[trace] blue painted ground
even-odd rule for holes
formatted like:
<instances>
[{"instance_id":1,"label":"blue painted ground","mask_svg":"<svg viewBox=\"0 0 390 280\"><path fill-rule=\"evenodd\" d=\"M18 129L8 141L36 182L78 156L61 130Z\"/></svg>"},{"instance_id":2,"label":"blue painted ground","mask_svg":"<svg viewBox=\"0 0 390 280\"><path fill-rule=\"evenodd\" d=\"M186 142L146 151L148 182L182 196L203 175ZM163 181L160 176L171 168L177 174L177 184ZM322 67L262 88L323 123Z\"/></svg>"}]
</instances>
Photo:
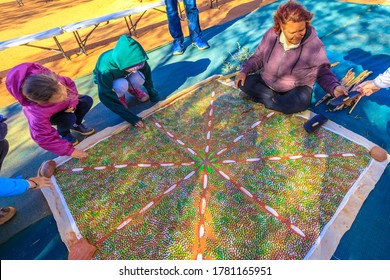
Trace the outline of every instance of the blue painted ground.
<instances>
[{"instance_id":1,"label":"blue painted ground","mask_svg":"<svg viewBox=\"0 0 390 280\"><path fill-rule=\"evenodd\" d=\"M316 15L312 23L325 45L331 62L341 62L333 69L341 79L351 66L357 73L367 69L373 71L372 78L390 68L390 33L390 6L364 5L324 0L311 1L305 0L300 2ZM189 46L183 56L170 56L170 45L155 50L149 53L150 62L156 86L162 96L166 97L190 86L208 77L222 72L223 60L236 51L237 43L254 51L266 30L273 25L272 17L280 2L279 1L227 23L204 31L204 36L211 45L211 49L201 52ZM30 191L23 196L0 199L0 206L16 205L20 213L15 218L14 224L0 227L0 259L66 259L67 252L59 237L49 209L39 193ZM390 232L390 167L388 167L380 180L363 205L352 227L343 237L332 259L390 259L390 243L388 239ZM315 108L314 103L325 94L320 87L316 87L311 110L324 115L331 120L365 137L390 152L390 90L382 90L369 97L363 98L350 116L347 109L336 112L327 112L328 107L323 104ZM9 132L7 138L12 144L12 149L5 161L1 176L10 177L19 175L26 176L33 176L42 161L56 157L39 148L30 140L26 122L22 116L20 106L15 104L6 108L0 109L0 113L8 117ZM98 102L95 88L90 75L76 80L80 92L89 94L95 98L95 106L86 119L86 123L100 130L123 121L114 115ZM137 113L146 108L151 104L139 104L134 100L133 107ZM16 228L20 229L18 234L11 234ZM185 43L189 45L188 39Z\"/></svg>"}]
</instances>

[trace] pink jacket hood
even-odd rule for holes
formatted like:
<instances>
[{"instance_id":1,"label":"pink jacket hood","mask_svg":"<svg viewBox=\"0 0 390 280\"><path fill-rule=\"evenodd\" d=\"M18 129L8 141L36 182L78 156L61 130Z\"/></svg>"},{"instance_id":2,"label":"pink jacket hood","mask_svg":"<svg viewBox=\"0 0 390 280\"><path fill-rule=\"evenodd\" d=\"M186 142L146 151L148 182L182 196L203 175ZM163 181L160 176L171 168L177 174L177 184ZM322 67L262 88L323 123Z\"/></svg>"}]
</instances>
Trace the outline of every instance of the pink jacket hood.
<instances>
[{"instance_id":1,"label":"pink jacket hood","mask_svg":"<svg viewBox=\"0 0 390 280\"><path fill-rule=\"evenodd\" d=\"M34 74L48 74L53 72L51 70L37 63L23 63L16 66L9 71L6 77L6 87L8 90L17 100L21 104L29 125L30 133L31 137L39 146L48 151L60 156L66 155L69 156L74 151L74 147L67 141L61 138L56 129L51 125L50 118L55 114L64 110L69 107L77 108L78 100L78 92L75 83L68 77L62 76L58 76L59 82L68 88L68 99L59 103L51 104L38 104L26 98L22 92L22 85L27 77Z\"/></svg>"}]
</instances>

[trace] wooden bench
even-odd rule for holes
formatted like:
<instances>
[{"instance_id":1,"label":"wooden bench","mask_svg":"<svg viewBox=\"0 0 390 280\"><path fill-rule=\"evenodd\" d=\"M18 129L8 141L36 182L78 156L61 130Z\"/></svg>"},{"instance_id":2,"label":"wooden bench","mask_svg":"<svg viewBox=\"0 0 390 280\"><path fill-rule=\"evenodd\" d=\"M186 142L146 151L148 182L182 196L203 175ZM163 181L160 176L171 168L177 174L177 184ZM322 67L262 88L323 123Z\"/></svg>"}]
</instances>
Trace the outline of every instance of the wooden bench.
<instances>
[{"instance_id":1,"label":"wooden bench","mask_svg":"<svg viewBox=\"0 0 390 280\"><path fill-rule=\"evenodd\" d=\"M210 8L214 8L219 9L219 5L218 0L209 0L210 2ZM215 5L217 6L213 7L213 3L217 4Z\"/></svg>"},{"instance_id":2,"label":"wooden bench","mask_svg":"<svg viewBox=\"0 0 390 280\"><path fill-rule=\"evenodd\" d=\"M25 6L24 5L23 0L16 0L17 4L18 2L19 7ZM51 0L45 0L46 3L49 2L53 1Z\"/></svg>"},{"instance_id":3,"label":"wooden bench","mask_svg":"<svg viewBox=\"0 0 390 280\"><path fill-rule=\"evenodd\" d=\"M165 5L165 1L158 1L148 4L139 6L126 10L95 18L78 22L70 25L62 26L61 29L65 32L72 32L77 42L81 52L86 55L87 55L86 47L87 41L89 37L95 30L98 27L104 22L109 23L109 21L117 19L124 18L129 31L129 34L137 36L136 31L137 25L147 11L153 9L162 12L166 12L157 8ZM78 31L85 28L91 27L93 25L93 29L89 32L82 38ZM141 16L135 21L132 20L131 16L136 14L141 14Z\"/></svg>"},{"instance_id":4,"label":"wooden bench","mask_svg":"<svg viewBox=\"0 0 390 280\"><path fill-rule=\"evenodd\" d=\"M63 34L65 32L73 33L80 50L83 54L87 55L86 46L88 38L95 30L98 27L103 23L109 23L109 21L124 18L130 35L133 35L137 37L136 29L139 22L148 10L155 10L166 13L166 11L158 8L165 6L165 0L161 0L149 4L137 6L133 8L103 16L78 22L57 28L53 28L48 30L25 36L0 42L0 51L11 47L23 45L53 51L60 52L67 60L71 60L66 54L56 36ZM30 44L31 42L46 39L53 38L56 44L57 48L52 48ZM92 26L94 27L82 38L78 31L85 28L91 27ZM184 0L178 0L180 17L183 19L183 10L179 4ZM210 7L211 9L215 1L218 9L218 0L210 0ZM141 14L136 21L132 20L131 16L137 14ZM23 5L23 1L19 1L17 2Z\"/></svg>"},{"instance_id":5,"label":"wooden bench","mask_svg":"<svg viewBox=\"0 0 390 280\"><path fill-rule=\"evenodd\" d=\"M56 37L59 35L63 34L63 30L60 28L53 28L48 30L24 36L17 38L4 41L0 42L0 51L12 47L24 45L25 46L33 47L48 50L62 53L62 54L66 59L70 60L70 59L65 53L65 52L60 43ZM31 42L47 39L49 38L53 38L56 44L57 48L51 48L43 46L40 46L31 44Z\"/></svg>"}]
</instances>

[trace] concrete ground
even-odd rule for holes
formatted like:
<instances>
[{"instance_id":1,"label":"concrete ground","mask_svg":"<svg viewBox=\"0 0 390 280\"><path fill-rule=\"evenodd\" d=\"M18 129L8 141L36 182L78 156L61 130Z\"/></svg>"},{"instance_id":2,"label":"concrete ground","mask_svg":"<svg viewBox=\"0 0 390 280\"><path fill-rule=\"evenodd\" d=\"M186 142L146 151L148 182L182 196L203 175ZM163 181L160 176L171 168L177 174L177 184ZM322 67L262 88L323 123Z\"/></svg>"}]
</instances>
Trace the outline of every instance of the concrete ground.
<instances>
[{"instance_id":1,"label":"concrete ground","mask_svg":"<svg viewBox=\"0 0 390 280\"><path fill-rule=\"evenodd\" d=\"M125 21L121 19L111 21L96 29L88 39L87 47L88 55L81 54L72 32L58 36L59 41L71 60L67 60L59 53L26 46L19 46L6 49L0 52L0 114L6 116L9 130L7 138L10 144L10 150L4 162L0 175L4 177L13 177L20 176L25 178L35 176L40 165L44 161L56 156L41 149L31 140L26 122L20 110L20 106L5 88L5 77L9 70L17 64L29 61L39 63L62 75L72 77L76 82L81 93L88 91L94 86L90 84L90 75L100 54L114 46L119 36L128 32ZM54 259L67 257L66 250L59 238L51 212L41 192L29 190L20 196L0 198L0 206L14 206L17 210L17 214L11 221L1 226L0 231L0 255L2 259L17 258L45 258ZM47 2L35 0L24 0L24 6L19 7L16 1L0 0L0 19L2 23L0 27L0 41L8 40L46 30L124 10L140 5L147 5L155 0L131 0L127 1L85 0L75 2L68 0L56 0ZM214 4L211 9L209 0L197 1L202 30L220 25L240 17L274 1L250 0L219 0L219 8ZM152 9L146 13L138 24L137 34L136 38L148 52L164 46L170 45L172 39L169 33L166 21L166 14ZM98 131L121 121L115 114L109 119L101 119L101 110L107 110L99 105L96 111L91 111L86 121L92 123L94 128ZM20 244L24 239L29 249L37 247L38 254L33 250L21 254L15 247L15 243ZM39 227L53 228L50 232L46 245L40 235ZM53 39L46 39L33 43L40 46L51 48L55 47ZM61 248L58 255L51 255L47 248L48 244L54 244ZM184 20L182 24L184 35L188 37L188 29ZM85 36L92 28L87 28L80 31L81 36ZM136 106L135 111L144 110L143 106ZM94 94L95 106L100 102ZM137 20L140 15L135 15L132 20ZM19 236L26 236L33 236L27 239ZM7 240L10 245L10 250L7 245Z\"/></svg>"}]
</instances>

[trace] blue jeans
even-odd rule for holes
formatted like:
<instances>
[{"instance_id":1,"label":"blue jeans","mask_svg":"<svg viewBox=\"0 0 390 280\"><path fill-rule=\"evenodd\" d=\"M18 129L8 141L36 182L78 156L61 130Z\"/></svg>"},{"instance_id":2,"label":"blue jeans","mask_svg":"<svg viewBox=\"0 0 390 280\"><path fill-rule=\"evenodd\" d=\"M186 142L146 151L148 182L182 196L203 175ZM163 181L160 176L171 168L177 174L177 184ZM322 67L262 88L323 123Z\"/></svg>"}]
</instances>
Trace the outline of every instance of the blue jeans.
<instances>
[{"instance_id":1,"label":"blue jeans","mask_svg":"<svg viewBox=\"0 0 390 280\"><path fill-rule=\"evenodd\" d=\"M183 44L184 38L181 26L180 18L178 12L178 0L165 0L168 22L169 31L174 40L173 43L179 42ZM201 32L199 20L199 12L196 6L196 0L183 0L185 7L187 18L189 31L192 41L201 36Z\"/></svg>"},{"instance_id":2,"label":"blue jeans","mask_svg":"<svg viewBox=\"0 0 390 280\"><path fill-rule=\"evenodd\" d=\"M90 96L84 95L79 95L79 102L76 107L74 113L67 113L63 111L55 114L50 118L51 124L57 125L57 131L61 136L65 136L70 133L70 128L75 124L80 125L82 122L85 116L90 110L93 104L93 100Z\"/></svg>"}]
</instances>

